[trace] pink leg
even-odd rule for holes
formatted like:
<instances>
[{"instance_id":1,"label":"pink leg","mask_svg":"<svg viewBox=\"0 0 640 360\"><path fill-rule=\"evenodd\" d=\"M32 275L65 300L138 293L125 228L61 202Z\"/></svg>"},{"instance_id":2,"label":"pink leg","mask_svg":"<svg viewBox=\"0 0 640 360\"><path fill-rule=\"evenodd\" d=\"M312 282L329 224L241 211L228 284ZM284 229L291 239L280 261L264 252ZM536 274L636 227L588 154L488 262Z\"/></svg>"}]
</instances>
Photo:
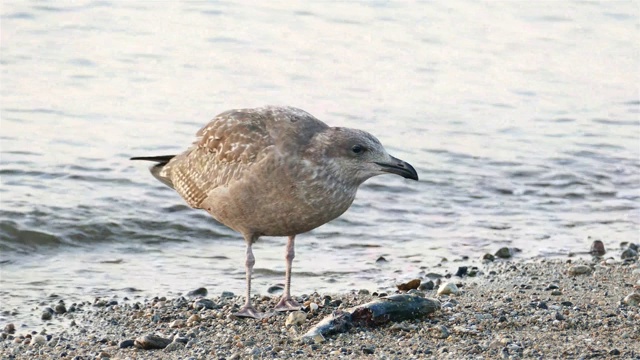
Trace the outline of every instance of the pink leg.
<instances>
[{"instance_id":1,"label":"pink leg","mask_svg":"<svg viewBox=\"0 0 640 360\"><path fill-rule=\"evenodd\" d=\"M295 236L289 236L286 249L286 271L285 275L286 279L284 293L278 304L274 307L276 311L288 311L299 310L301 307L301 305L291 298L290 291L291 276L292 262L295 256L295 251L294 247L295 243Z\"/></svg>"},{"instance_id":2,"label":"pink leg","mask_svg":"<svg viewBox=\"0 0 640 360\"><path fill-rule=\"evenodd\" d=\"M240 317L249 317L259 319L265 316L264 314L258 311L254 307L251 302L251 284L252 270L255 263L255 258L252 251L252 241L247 241L246 256L246 261L245 265L246 269L246 301L244 306L236 313L233 315Z\"/></svg>"}]
</instances>

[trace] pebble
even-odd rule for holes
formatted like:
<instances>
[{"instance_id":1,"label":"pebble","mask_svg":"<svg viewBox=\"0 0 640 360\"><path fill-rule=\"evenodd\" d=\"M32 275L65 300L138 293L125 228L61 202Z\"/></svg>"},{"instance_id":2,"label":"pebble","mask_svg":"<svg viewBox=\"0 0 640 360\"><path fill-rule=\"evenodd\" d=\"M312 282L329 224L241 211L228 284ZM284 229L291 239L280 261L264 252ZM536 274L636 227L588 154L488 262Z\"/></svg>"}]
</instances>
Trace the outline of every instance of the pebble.
<instances>
[{"instance_id":1,"label":"pebble","mask_svg":"<svg viewBox=\"0 0 640 360\"><path fill-rule=\"evenodd\" d=\"M12 323L6 324L3 331L8 334L12 334L15 333L15 325Z\"/></svg>"},{"instance_id":2,"label":"pebble","mask_svg":"<svg viewBox=\"0 0 640 360\"><path fill-rule=\"evenodd\" d=\"M468 267L466 266L461 266L460 268L459 266L456 272L455 276L462 277L466 275L467 275L468 271Z\"/></svg>"},{"instance_id":3,"label":"pebble","mask_svg":"<svg viewBox=\"0 0 640 360\"><path fill-rule=\"evenodd\" d=\"M186 294L187 297L193 299L200 297L205 297L208 295L208 291L206 288L202 287L201 287L194 290L190 291Z\"/></svg>"},{"instance_id":4,"label":"pebble","mask_svg":"<svg viewBox=\"0 0 640 360\"><path fill-rule=\"evenodd\" d=\"M306 318L306 313L302 311L296 311L289 313L289 314L285 322L286 327L287 326L292 325L301 325L305 322Z\"/></svg>"},{"instance_id":5,"label":"pebble","mask_svg":"<svg viewBox=\"0 0 640 360\"><path fill-rule=\"evenodd\" d=\"M603 256L606 252L603 242L599 240L595 240L592 244L590 249L590 253L593 255L599 256Z\"/></svg>"},{"instance_id":6,"label":"pebble","mask_svg":"<svg viewBox=\"0 0 640 360\"><path fill-rule=\"evenodd\" d=\"M376 263L384 263L389 261L385 258L386 257L381 256L376 260Z\"/></svg>"},{"instance_id":7,"label":"pebble","mask_svg":"<svg viewBox=\"0 0 640 360\"><path fill-rule=\"evenodd\" d=\"M46 344L46 337L42 335L39 334L32 337L30 345L33 346L41 346L45 344Z\"/></svg>"},{"instance_id":8,"label":"pebble","mask_svg":"<svg viewBox=\"0 0 640 360\"><path fill-rule=\"evenodd\" d=\"M375 353L375 348L372 346L363 346L362 348L362 352L367 355L371 355Z\"/></svg>"},{"instance_id":9,"label":"pebble","mask_svg":"<svg viewBox=\"0 0 640 360\"><path fill-rule=\"evenodd\" d=\"M193 306L194 310L210 309L214 309L215 305L212 300L210 300L205 298L201 298L194 301Z\"/></svg>"},{"instance_id":10,"label":"pebble","mask_svg":"<svg viewBox=\"0 0 640 360\"><path fill-rule=\"evenodd\" d=\"M49 308L45 308L41 315L41 319L46 321L52 319L53 310ZM47 310L48 309L50 310Z\"/></svg>"},{"instance_id":11,"label":"pebble","mask_svg":"<svg viewBox=\"0 0 640 360\"><path fill-rule=\"evenodd\" d=\"M60 303L56 305L54 309L56 314L63 314L67 312L67 310L64 304Z\"/></svg>"},{"instance_id":12,"label":"pebble","mask_svg":"<svg viewBox=\"0 0 640 360\"><path fill-rule=\"evenodd\" d=\"M180 328L184 326L185 324L184 320L180 319L175 319L177 320L172 321L169 326L171 328Z\"/></svg>"},{"instance_id":13,"label":"pebble","mask_svg":"<svg viewBox=\"0 0 640 360\"><path fill-rule=\"evenodd\" d=\"M173 341L175 342L172 342L164 348L164 351L167 352L171 352L185 348L185 344L182 344L184 343Z\"/></svg>"},{"instance_id":14,"label":"pebble","mask_svg":"<svg viewBox=\"0 0 640 360\"><path fill-rule=\"evenodd\" d=\"M190 326L194 326L192 325L199 323L201 319L199 315L195 314L192 314L187 320L187 325Z\"/></svg>"},{"instance_id":15,"label":"pebble","mask_svg":"<svg viewBox=\"0 0 640 360\"><path fill-rule=\"evenodd\" d=\"M151 334L152 335L146 335L136 338L135 343L135 347L143 349L163 349L172 342L172 340L155 335Z\"/></svg>"},{"instance_id":16,"label":"pebble","mask_svg":"<svg viewBox=\"0 0 640 360\"><path fill-rule=\"evenodd\" d=\"M423 291L427 291L432 290L435 288L435 284L432 280L428 280L428 281L421 283L421 284L418 288L418 290Z\"/></svg>"},{"instance_id":17,"label":"pebble","mask_svg":"<svg viewBox=\"0 0 640 360\"><path fill-rule=\"evenodd\" d=\"M622 252L621 257L622 260L629 259L634 259L638 258L638 252L631 248L627 248Z\"/></svg>"},{"instance_id":18,"label":"pebble","mask_svg":"<svg viewBox=\"0 0 640 360\"><path fill-rule=\"evenodd\" d=\"M418 289L421 283L421 279L413 279L405 283L398 284L396 285L399 291L408 291L414 289Z\"/></svg>"},{"instance_id":19,"label":"pebble","mask_svg":"<svg viewBox=\"0 0 640 360\"><path fill-rule=\"evenodd\" d=\"M639 306L640 302L640 294L635 292L633 292L625 297L623 300L624 303L630 306Z\"/></svg>"},{"instance_id":20,"label":"pebble","mask_svg":"<svg viewBox=\"0 0 640 360\"><path fill-rule=\"evenodd\" d=\"M439 288L437 292L437 295L441 296L442 295L449 295L451 294L456 295L460 292L457 286L454 282L446 282L448 283L443 283Z\"/></svg>"},{"instance_id":21,"label":"pebble","mask_svg":"<svg viewBox=\"0 0 640 360\"><path fill-rule=\"evenodd\" d=\"M576 266L571 266L568 270L569 275L574 276L591 274L592 270L592 268L586 265L574 265Z\"/></svg>"},{"instance_id":22,"label":"pebble","mask_svg":"<svg viewBox=\"0 0 640 360\"><path fill-rule=\"evenodd\" d=\"M223 291L220 296L220 297L224 299L225 298L232 298L236 295L232 292L228 291Z\"/></svg>"},{"instance_id":23,"label":"pebble","mask_svg":"<svg viewBox=\"0 0 640 360\"><path fill-rule=\"evenodd\" d=\"M502 247L504 248L500 248L495 254L496 257L506 259L511 258L513 255L513 253L511 249L507 247Z\"/></svg>"},{"instance_id":24,"label":"pebble","mask_svg":"<svg viewBox=\"0 0 640 360\"><path fill-rule=\"evenodd\" d=\"M448 328L443 325L436 325L429 330L434 338L443 339L449 338L450 334Z\"/></svg>"},{"instance_id":25,"label":"pebble","mask_svg":"<svg viewBox=\"0 0 640 360\"><path fill-rule=\"evenodd\" d=\"M278 294L283 292L284 290L284 286L279 284L275 285L273 285L268 288L267 291L270 294Z\"/></svg>"},{"instance_id":26,"label":"pebble","mask_svg":"<svg viewBox=\"0 0 640 360\"><path fill-rule=\"evenodd\" d=\"M314 302L313 302L309 304L309 309L311 313L315 312L319 309L319 305Z\"/></svg>"},{"instance_id":27,"label":"pebble","mask_svg":"<svg viewBox=\"0 0 640 360\"><path fill-rule=\"evenodd\" d=\"M489 253L486 253L482 258L484 261L491 262L495 261L495 256Z\"/></svg>"}]
</instances>

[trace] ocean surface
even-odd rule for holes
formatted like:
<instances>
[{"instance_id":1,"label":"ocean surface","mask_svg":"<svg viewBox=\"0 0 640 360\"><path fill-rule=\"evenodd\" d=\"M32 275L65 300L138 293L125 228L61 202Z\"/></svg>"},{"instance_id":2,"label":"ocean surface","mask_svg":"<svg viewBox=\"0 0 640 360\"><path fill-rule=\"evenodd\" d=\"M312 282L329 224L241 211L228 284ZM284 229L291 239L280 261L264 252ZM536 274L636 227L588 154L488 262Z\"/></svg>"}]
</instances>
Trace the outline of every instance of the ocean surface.
<instances>
[{"instance_id":1,"label":"ocean surface","mask_svg":"<svg viewBox=\"0 0 640 360\"><path fill-rule=\"evenodd\" d=\"M350 210L337 220L297 237L292 293L335 292L383 287L423 271L449 272L503 246L520 248L522 258L555 257L588 250L592 239L601 239L609 249L624 241L639 241L640 223L640 6L634 1L582 2L467 1L414 3L379 1L333 3L284 1L280 2L22 1L1 2L0 91L0 325L9 322L38 328L44 325L34 307L62 299L68 303L100 296L139 298L182 293L204 285L213 296L225 290L244 293L244 243L239 235L212 220L205 212L189 209L178 195L154 179L144 163L128 161L131 156L179 153L190 145L200 127L224 110L273 104L300 107L331 125L360 128L375 134L392 154L413 164L421 177L418 183L390 175L373 178L364 184ZM269 286L283 282L285 238L263 238L255 247L254 293L266 294ZM382 255L388 262L375 262Z\"/></svg>"}]
</instances>

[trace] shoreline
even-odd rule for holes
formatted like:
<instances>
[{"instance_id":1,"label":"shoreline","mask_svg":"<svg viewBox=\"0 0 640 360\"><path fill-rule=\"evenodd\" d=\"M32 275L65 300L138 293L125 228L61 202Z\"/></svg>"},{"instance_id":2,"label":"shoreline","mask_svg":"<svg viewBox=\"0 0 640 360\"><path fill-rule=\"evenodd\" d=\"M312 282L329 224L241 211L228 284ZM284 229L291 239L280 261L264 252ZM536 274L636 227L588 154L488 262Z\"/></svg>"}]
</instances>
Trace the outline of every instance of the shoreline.
<instances>
[{"instance_id":1,"label":"shoreline","mask_svg":"<svg viewBox=\"0 0 640 360\"><path fill-rule=\"evenodd\" d=\"M334 334L317 341L301 341L299 337L334 311L347 309L379 298L381 294L371 288L342 294L314 294L293 297L306 305L304 314L279 313L262 320L238 319L231 315L244 300L239 296L209 296L201 289L190 296L169 298L159 297L143 302L102 298L78 304L48 304L52 311L51 318L61 318L69 324L63 329L48 333L17 329L12 333L10 324L0 324L3 328L0 344L1 359L261 359L287 359L310 357L322 359L348 358L395 359L449 358L605 358L640 359L640 266L637 257L622 261L617 253L615 258L578 258L546 260L517 259L488 261L469 271L458 272L462 276L427 274L421 279L422 286L408 292L415 295L440 300L441 309L423 318L366 327L355 326L343 333ZM275 306L278 296L256 296L259 309L266 310ZM460 291L457 295L438 295L439 284L455 283ZM145 342L162 349L143 349ZM43 306L33 311L46 313Z\"/></svg>"}]
</instances>

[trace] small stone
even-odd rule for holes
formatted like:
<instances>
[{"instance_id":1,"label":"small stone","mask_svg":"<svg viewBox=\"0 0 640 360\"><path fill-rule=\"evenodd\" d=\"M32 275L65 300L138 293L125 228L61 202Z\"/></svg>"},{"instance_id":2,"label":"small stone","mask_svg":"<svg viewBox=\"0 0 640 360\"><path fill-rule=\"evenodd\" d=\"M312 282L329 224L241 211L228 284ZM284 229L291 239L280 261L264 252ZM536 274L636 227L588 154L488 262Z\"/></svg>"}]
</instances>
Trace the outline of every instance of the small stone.
<instances>
[{"instance_id":1,"label":"small stone","mask_svg":"<svg viewBox=\"0 0 640 360\"><path fill-rule=\"evenodd\" d=\"M592 270L592 268L586 265L574 265L576 266L571 266L568 270L569 275L574 276L591 274Z\"/></svg>"},{"instance_id":2,"label":"small stone","mask_svg":"<svg viewBox=\"0 0 640 360\"><path fill-rule=\"evenodd\" d=\"M551 295L554 296L558 296L562 295L562 292L559 290L553 290L552 292L551 290Z\"/></svg>"},{"instance_id":3,"label":"small stone","mask_svg":"<svg viewBox=\"0 0 640 360\"><path fill-rule=\"evenodd\" d=\"M362 348L362 352L367 355L371 355L375 353L375 351L374 347L370 346L363 346Z\"/></svg>"},{"instance_id":4,"label":"small stone","mask_svg":"<svg viewBox=\"0 0 640 360\"><path fill-rule=\"evenodd\" d=\"M550 284L547 288L545 288L546 291L558 289L560 288L558 286L554 284Z\"/></svg>"},{"instance_id":5,"label":"small stone","mask_svg":"<svg viewBox=\"0 0 640 360\"><path fill-rule=\"evenodd\" d=\"M229 357L229 360L236 360L240 359L240 353L237 352L233 354Z\"/></svg>"},{"instance_id":6,"label":"small stone","mask_svg":"<svg viewBox=\"0 0 640 360\"><path fill-rule=\"evenodd\" d=\"M432 327L430 331L433 337L436 338L441 339L445 339L449 337L450 335L448 328L443 325L438 325L433 327Z\"/></svg>"},{"instance_id":7,"label":"small stone","mask_svg":"<svg viewBox=\"0 0 640 360\"><path fill-rule=\"evenodd\" d=\"M198 323L201 319L199 315L195 314L192 314L187 320L187 325L191 326Z\"/></svg>"},{"instance_id":8,"label":"small stone","mask_svg":"<svg viewBox=\"0 0 640 360\"><path fill-rule=\"evenodd\" d=\"M389 261L385 258L386 257L381 256L376 260L376 263L385 263Z\"/></svg>"},{"instance_id":9,"label":"small stone","mask_svg":"<svg viewBox=\"0 0 640 360\"><path fill-rule=\"evenodd\" d=\"M41 315L41 319L47 321L52 319L53 310L49 308L45 308ZM50 311L46 310L48 309L52 311Z\"/></svg>"},{"instance_id":10,"label":"small stone","mask_svg":"<svg viewBox=\"0 0 640 360\"><path fill-rule=\"evenodd\" d=\"M360 289L358 292L359 295L370 295L370 294L369 290L365 289Z\"/></svg>"},{"instance_id":11,"label":"small stone","mask_svg":"<svg viewBox=\"0 0 640 360\"><path fill-rule=\"evenodd\" d=\"M432 280L428 280L428 281L421 283L419 287L418 286L418 290L423 291L433 290L435 288L435 284Z\"/></svg>"},{"instance_id":12,"label":"small stone","mask_svg":"<svg viewBox=\"0 0 640 360\"><path fill-rule=\"evenodd\" d=\"M507 259L512 257L513 255L513 253L511 249L507 247L502 247L504 248L500 248L495 254L495 256L500 258Z\"/></svg>"},{"instance_id":13,"label":"small stone","mask_svg":"<svg viewBox=\"0 0 640 360\"><path fill-rule=\"evenodd\" d=\"M185 324L184 320L180 319L175 319L177 320L172 321L169 326L171 328L180 328L184 326Z\"/></svg>"},{"instance_id":14,"label":"small stone","mask_svg":"<svg viewBox=\"0 0 640 360\"><path fill-rule=\"evenodd\" d=\"M314 312L315 312L319 309L319 305L314 302L313 302L309 304L309 311L313 313Z\"/></svg>"},{"instance_id":15,"label":"small stone","mask_svg":"<svg viewBox=\"0 0 640 360\"><path fill-rule=\"evenodd\" d=\"M275 284L277 285L273 285L268 288L267 291L270 294L278 294L283 292L284 290L284 286L280 284Z\"/></svg>"},{"instance_id":16,"label":"small stone","mask_svg":"<svg viewBox=\"0 0 640 360\"><path fill-rule=\"evenodd\" d=\"M455 276L462 277L466 275L467 275L468 271L468 267L467 266L463 266L458 268L456 273Z\"/></svg>"},{"instance_id":17,"label":"small stone","mask_svg":"<svg viewBox=\"0 0 640 360\"><path fill-rule=\"evenodd\" d=\"M232 298L236 295L232 292L228 291L223 291L220 296L222 298Z\"/></svg>"},{"instance_id":18,"label":"small stone","mask_svg":"<svg viewBox=\"0 0 640 360\"><path fill-rule=\"evenodd\" d=\"M640 302L640 294L635 292L633 292L625 297L623 300L623 301L626 305L633 306L639 306Z\"/></svg>"},{"instance_id":19,"label":"small stone","mask_svg":"<svg viewBox=\"0 0 640 360\"><path fill-rule=\"evenodd\" d=\"M174 341L165 347L164 350L166 352L171 352L185 348L185 344L184 344L180 342L176 342Z\"/></svg>"},{"instance_id":20,"label":"small stone","mask_svg":"<svg viewBox=\"0 0 640 360\"><path fill-rule=\"evenodd\" d=\"M143 349L163 349L172 342L172 340L155 335L145 335L140 337L136 338L135 343L135 347Z\"/></svg>"},{"instance_id":21,"label":"small stone","mask_svg":"<svg viewBox=\"0 0 640 360\"><path fill-rule=\"evenodd\" d=\"M603 242L599 240L595 240L591 245L590 252L592 255L599 256L603 256L606 252Z\"/></svg>"},{"instance_id":22,"label":"small stone","mask_svg":"<svg viewBox=\"0 0 640 360\"><path fill-rule=\"evenodd\" d=\"M56 305L54 309L56 314L63 314L67 312L67 310L64 304L60 303Z\"/></svg>"},{"instance_id":23,"label":"small stone","mask_svg":"<svg viewBox=\"0 0 640 360\"><path fill-rule=\"evenodd\" d=\"M215 305L212 300L210 300L205 298L201 298L194 301L193 306L194 310L210 309L214 309Z\"/></svg>"},{"instance_id":24,"label":"small stone","mask_svg":"<svg viewBox=\"0 0 640 360\"><path fill-rule=\"evenodd\" d=\"M132 347L135 345L135 341L130 339L129 340L125 340L120 342L119 344L119 348L127 348Z\"/></svg>"},{"instance_id":25,"label":"small stone","mask_svg":"<svg viewBox=\"0 0 640 360\"><path fill-rule=\"evenodd\" d=\"M107 359L111 358L111 355L108 353L104 351L102 351L98 354L98 358L101 359L107 358Z\"/></svg>"},{"instance_id":26,"label":"small stone","mask_svg":"<svg viewBox=\"0 0 640 360\"><path fill-rule=\"evenodd\" d=\"M451 294L456 295L460 292L456 284L452 282L448 282L442 284L437 291L437 295L439 296L444 295L449 295Z\"/></svg>"},{"instance_id":27,"label":"small stone","mask_svg":"<svg viewBox=\"0 0 640 360\"><path fill-rule=\"evenodd\" d=\"M563 301L560 303L562 306L569 307L573 307L574 304L572 302L568 301Z\"/></svg>"},{"instance_id":28,"label":"small stone","mask_svg":"<svg viewBox=\"0 0 640 360\"><path fill-rule=\"evenodd\" d=\"M420 286L421 280L419 279L414 279L404 283L398 284L396 285L399 291L408 291L412 289L416 289Z\"/></svg>"},{"instance_id":29,"label":"small stone","mask_svg":"<svg viewBox=\"0 0 640 360\"><path fill-rule=\"evenodd\" d=\"M615 349L612 349L609 353L609 355L617 356L620 355L620 351L619 350L614 348Z\"/></svg>"},{"instance_id":30,"label":"small stone","mask_svg":"<svg viewBox=\"0 0 640 360\"><path fill-rule=\"evenodd\" d=\"M556 312L555 315L555 319L561 321L565 320L565 318L560 312Z\"/></svg>"},{"instance_id":31,"label":"small stone","mask_svg":"<svg viewBox=\"0 0 640 360\"><path fill-rule=\"evenodd\" d=\"M200 297L205 297L208 295L208 291L206 288L202 287L201 287L194 290L190 291L186 294L187 297L193 299Z\"/></svg>"},{"instance_id":32,"label":"small stone","mask_svg":"<svg viewBox=\"0 0 640 360\"><path fill-rule=\"evenodd\" d=\"M287 326L292 325L301 325L305 322L306 318L306 313L302 311L294 311L289 314L285 322L286 327Z\"/></svg>"},{"instance_id":33,"label":"small stone","mask_svg":"<svg viewBox=\"0 0 640 360\"><path fill-rule=\"evenodd\" d=\"M622 260L629 259L634 259L638 258L638 252L631 248L627 248L622 252L621 257Z\"/></svg>"},{"instance_id":34,"label":"small stone","mask_svg":"<svg viewBox=\"0 0 640 360\"><path fill-rule=\"evenodd\" d=\"M46 344L46 337L42 335L39 334L32 337L30 345L33 346L41 346Z\"/></svg>"},{"instance_id":35,"label":"small stone","mask_svg":"<svg viewBox=\"0 0 640 360\"><path fill-rule=\"evenodd\" d=\"M15 330L15 325L12 323L8 323L10 324L5 325L4 329L4 333L11 334L15 333L16 329Z\"/></svg>"},{"instance_id":36,"label":"small stone","mask_svg":"<svg viewBox=\"0 0 640 360\"><path fill-rule=\"evenodd\" d=\"M485 261L491 262L495 261L495 256L489 253L486 253L483 257L482 259Z\"/></svg>"}]
</instances>

